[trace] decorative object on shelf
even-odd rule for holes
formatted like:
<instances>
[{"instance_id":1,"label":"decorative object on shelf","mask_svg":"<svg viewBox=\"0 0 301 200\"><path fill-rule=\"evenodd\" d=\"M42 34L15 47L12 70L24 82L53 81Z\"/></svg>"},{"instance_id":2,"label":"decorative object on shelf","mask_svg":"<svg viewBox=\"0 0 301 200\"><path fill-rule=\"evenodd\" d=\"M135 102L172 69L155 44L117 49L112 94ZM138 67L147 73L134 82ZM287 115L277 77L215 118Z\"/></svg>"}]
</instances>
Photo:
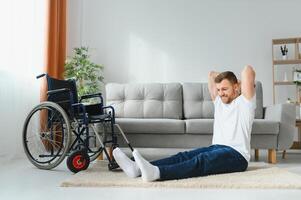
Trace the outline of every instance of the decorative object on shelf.
<instances>
[{"instance_id":1,"label":"decorative object on shelf","mask_svg":"<svg viewBox=\"0 0 301 200\"><path fill-rule=\"evenodd\" d=\"M287 74L288 73L284 72L284 77L283 81L286 82L288 81Z\"/></svg>"},{"instance_id":2,"label":"decorative object on shelf","mask_svg":"<svg viewBox=\"0 0 301 200\"><path fill-rule=\"evenodd\" d=\"M286 45L283 46L285 47L281 46L280 47L280 48L282 55L283 60L287 60L288 47L287 49Z\"/></svg>"},{"instance_id":3,"label":"decorative object on shelf","mask_svg":"<svg viewBox=\"0 0 301 200\"><path fill-rule=\"evenodd\" d=\"M288 98L286 102L287 103L294 103L294 101L290 98Z\"/></svg>"},{"instance_id":4,"label":"decorative object on shelf","mask_svg":"<svg viewBox=\"0 0 301 200\"><path fill-rule=\"evenodd\" d=\"M293 71L293 82L298 85L300 85L301 83L301 70L295 69L297 70Z\"/></svg>"},{"instance_id":5,"label":"decorative object on shelf","mask_svg":"<svg viewBox=\"0 0 301 200\"><path fill-rule=\"evenodd\" d=\"M73 49L74 55L73 57L69 58L65 61L65 78L72 78L76 79L76 80L78 95L81 96L88 94L92 94L97 93L101 91L101 81L102 83L104 78L102 75L103 65L99 65L92 62L91 63L89 52L89 48L87 47L78 47L80 48L75 48Z\"/></svg>"}]
</instances>

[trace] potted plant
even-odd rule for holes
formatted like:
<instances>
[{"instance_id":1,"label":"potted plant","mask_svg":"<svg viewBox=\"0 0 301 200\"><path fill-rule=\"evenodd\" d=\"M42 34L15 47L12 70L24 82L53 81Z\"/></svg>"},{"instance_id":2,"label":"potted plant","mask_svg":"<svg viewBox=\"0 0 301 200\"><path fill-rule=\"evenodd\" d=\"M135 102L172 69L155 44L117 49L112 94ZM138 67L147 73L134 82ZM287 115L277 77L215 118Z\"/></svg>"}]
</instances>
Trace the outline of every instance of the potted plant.
<instances>
[{"instance_id":1,"label":"potted plant","mask_svg":"<svg viewBox=\"0 0 301 200\"><path fill-rule=\"evenodd\" d=\"M73 50L74 54L73 57L67 59L65 63L65 73L64 71L65 78L73 78L76 80L77 88L78 95L79 97L84 95L89 94L99 93L101 90L101 82L102 84L104 78L102 75L103 65L96 64L94 63L90 60L89 49L88 47L80 47L78 48L74 48Z\"/></svg>"}]
</instances>

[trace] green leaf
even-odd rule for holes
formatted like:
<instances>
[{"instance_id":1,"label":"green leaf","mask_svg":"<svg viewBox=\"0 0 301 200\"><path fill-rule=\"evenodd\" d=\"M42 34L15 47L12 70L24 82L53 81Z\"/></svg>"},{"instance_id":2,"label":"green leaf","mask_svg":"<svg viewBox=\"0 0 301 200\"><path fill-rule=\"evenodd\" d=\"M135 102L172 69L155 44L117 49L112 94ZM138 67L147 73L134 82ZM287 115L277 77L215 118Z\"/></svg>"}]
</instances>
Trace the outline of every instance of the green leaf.
<instances>
[{"instance_id":1,"label":"green leaf","mask_svg":"<svg viewBox=\"0 0 301 200\"><path fill-rule=\"evenodd\" d=\"M101 83L102 83L104 79L103 74L103 70L104 66L102 65L96 64L94 63L90 60L89 49L90 48L82 46L84 47L77 47L73 49L73 51L74 55L72 57L68 57L65 62L65 69L64 74L65 78L74 78L76 81L78 93L79 96L90 94L98 92L101 92Z\"/></svg>"}]
</instances>

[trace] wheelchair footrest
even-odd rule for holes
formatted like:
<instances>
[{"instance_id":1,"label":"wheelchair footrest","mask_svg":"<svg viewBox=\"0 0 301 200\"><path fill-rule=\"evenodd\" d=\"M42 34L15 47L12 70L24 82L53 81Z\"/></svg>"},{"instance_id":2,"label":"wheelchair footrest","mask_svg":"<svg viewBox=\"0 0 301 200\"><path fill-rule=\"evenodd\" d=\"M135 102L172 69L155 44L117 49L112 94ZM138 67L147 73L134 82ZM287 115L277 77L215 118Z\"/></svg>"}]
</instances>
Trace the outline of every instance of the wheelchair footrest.
<instances>
[{"instance_id":1,"label":"wheelchair footrest","mask_svg":"<svg viewBox=\"0 0 301 200\"><path fill-rule=\"evenodd\" d=\"M116 162L115 160L113 161L112 161L108 164L108 168L110 171L115 169L119 168L119 166Z\"/></svg>"}]
</instances>

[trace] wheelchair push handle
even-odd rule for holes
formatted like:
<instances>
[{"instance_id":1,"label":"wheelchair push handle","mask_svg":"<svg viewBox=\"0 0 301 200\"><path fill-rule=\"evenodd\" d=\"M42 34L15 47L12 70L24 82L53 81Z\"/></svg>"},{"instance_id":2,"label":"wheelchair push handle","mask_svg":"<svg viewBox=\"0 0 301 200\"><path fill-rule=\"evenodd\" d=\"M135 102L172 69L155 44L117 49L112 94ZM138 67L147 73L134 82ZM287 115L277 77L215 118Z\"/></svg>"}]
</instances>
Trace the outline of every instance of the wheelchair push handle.
<instances>
[{"instance_id":1,"label":"wheelchair push handle","mask_svg":"<svg viewBox=\"0 0 301 200\"><path fill-rule=\"evenodd\" d=\"M44 76L48 76L48 74L44 73L42 74L39 75L35 77L38 79L44 77Z\"/></svg>"}]
</instances>

